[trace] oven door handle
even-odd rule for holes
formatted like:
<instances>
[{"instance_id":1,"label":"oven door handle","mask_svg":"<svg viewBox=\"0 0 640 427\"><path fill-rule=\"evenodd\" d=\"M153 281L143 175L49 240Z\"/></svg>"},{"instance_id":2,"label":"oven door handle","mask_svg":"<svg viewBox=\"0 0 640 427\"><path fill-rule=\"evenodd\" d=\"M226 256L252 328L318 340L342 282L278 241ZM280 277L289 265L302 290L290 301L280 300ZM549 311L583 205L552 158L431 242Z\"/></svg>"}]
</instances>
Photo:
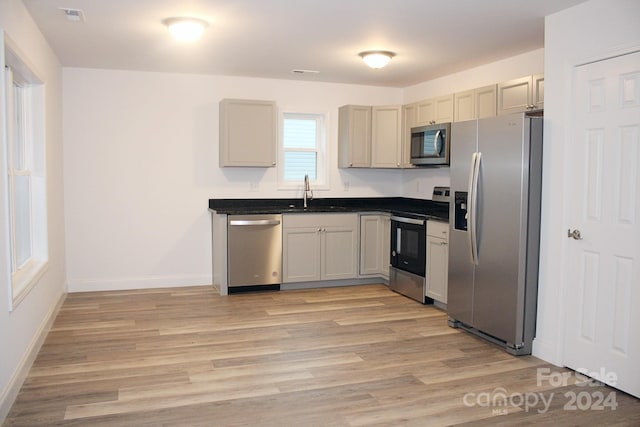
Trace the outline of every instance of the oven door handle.
<instances>
[{"instance_id":1,"label":"oven door handle","mask_svg":"<svg viewBox=\"0 0 640 427\"><path fill-rule=\"evenodd\" d=\"M425 220L424 220L409 218L395 216L391 216L391 220L394 221L402 223L418 225L423 225L425 224Z\"/></svg>"}]
</instances>

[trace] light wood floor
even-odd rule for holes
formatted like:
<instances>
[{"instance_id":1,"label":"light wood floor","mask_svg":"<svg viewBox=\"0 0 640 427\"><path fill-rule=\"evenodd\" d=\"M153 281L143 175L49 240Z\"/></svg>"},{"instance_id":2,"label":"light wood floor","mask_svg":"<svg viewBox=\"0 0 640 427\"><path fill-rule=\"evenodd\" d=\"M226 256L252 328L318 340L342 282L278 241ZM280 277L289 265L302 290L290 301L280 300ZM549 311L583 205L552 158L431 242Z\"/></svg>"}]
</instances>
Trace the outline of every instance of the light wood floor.
<instances>
[{"instance_id":1,"label":"light wood floor","mask_svg":"<svg viewBox=\"0 0 640 427\"><path fill-rule=\"evenodd\" d=\"M383 284L341 288L249 294L220 297L209 287L69 294L4 425L11 426L44 426L67 425L90 426L372 426L407 425L411 426L466 425L640 425L640 400L603 386L577 386L574 374L531 357L514 357L477 338L447 326L446 314L434 307L423 306L388 290ZM582 394L580 405L595 401L599 395L614 397L618 408L567 410L572 395ZM569 378L565 386L545 379L538 384L537 369L545 367L555 380L564 372ZM551 403L547 409L541 398ZM502 406L500 396L508 398Z\"/></svg>"}]
</instances>

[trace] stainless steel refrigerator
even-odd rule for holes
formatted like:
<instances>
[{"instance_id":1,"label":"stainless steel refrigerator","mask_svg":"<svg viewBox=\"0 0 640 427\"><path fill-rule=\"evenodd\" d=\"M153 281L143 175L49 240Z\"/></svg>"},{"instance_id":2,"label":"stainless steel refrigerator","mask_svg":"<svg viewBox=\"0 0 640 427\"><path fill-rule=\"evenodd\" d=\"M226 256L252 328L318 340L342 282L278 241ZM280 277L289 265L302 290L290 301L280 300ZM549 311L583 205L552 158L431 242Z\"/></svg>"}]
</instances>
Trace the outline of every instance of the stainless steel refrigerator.
<instances>
[{"instance_id":1,"label":"stainless steel refrigerator","mask_svg":"<svg viewBox=\"0 0 640 427\"><path fill-rule=\"evenodd\" d=\"M451 131L451 189L448 299L447 306L450 326L463 328L502 346L509 352L517 355L530 354L535 330L539 251L540 207L542 163L542 112L531 112L453 123Z\"/></svg>"}]
</instances>

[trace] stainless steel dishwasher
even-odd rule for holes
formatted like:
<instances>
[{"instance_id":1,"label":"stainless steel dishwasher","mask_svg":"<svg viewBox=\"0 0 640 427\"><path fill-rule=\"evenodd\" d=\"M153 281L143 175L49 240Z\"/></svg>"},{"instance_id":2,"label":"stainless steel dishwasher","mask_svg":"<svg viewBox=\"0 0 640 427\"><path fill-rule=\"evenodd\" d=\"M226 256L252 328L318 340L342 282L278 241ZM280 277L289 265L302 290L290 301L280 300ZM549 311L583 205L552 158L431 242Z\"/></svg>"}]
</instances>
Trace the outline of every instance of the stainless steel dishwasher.
<instances>
[{"instance_id":1,"label":"stainless steel dishwasher","mask_svg":"<svg viewBox=\"0 0 640 427\"><path fill-rule=\"evenodd\" d=\"M272 215L229 215L227 232L228 256L228 284L230 293L252 290L266 290L279 289L282 275L282 216L277 213Z\"/></svg>"}]
</instances>

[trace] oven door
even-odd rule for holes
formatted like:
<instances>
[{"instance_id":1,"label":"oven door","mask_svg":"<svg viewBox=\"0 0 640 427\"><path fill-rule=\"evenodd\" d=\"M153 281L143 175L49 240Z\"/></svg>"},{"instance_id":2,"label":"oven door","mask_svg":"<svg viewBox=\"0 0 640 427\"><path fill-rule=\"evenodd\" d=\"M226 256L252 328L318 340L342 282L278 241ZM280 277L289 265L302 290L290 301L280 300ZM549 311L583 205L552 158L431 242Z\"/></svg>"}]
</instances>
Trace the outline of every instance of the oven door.
<instances>
[{"instance_id":1,"label":"oven door","mask_svg":"<svg viewBox=\"0 0 640 427\"><path fill-rule=\"evenodd\" d=\"M402 270L415 274L425 278L426 256L426 228L425 221L417 219L391 216L391 265L396 268Z\"/></svg>"}]
</instances>

